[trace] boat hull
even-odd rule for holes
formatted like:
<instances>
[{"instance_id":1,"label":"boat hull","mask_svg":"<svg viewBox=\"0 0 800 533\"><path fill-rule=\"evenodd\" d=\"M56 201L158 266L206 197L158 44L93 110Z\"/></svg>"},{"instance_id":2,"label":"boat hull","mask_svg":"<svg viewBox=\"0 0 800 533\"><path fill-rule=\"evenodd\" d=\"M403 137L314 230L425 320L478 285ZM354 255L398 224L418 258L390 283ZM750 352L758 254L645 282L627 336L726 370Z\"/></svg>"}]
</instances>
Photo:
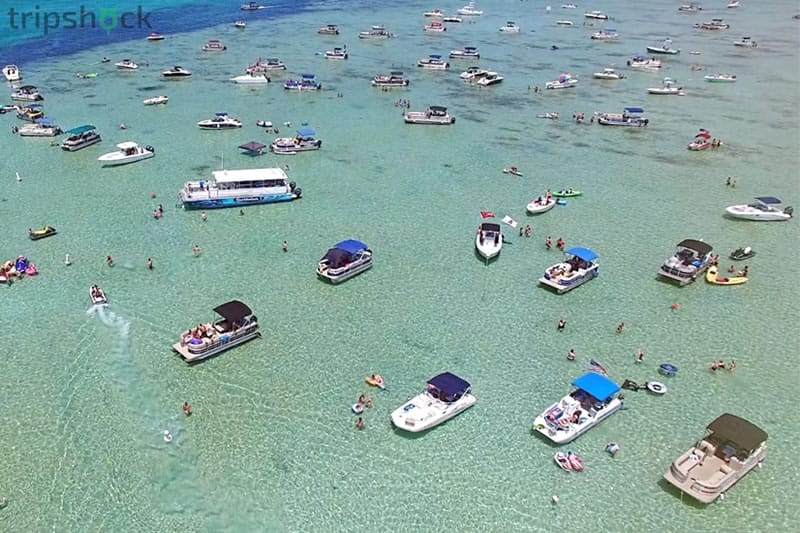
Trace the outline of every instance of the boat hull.
<instances>
[{"instance_id":1,"label":"boat hull","mask_svg":"<svg viewBox=\"0 0 800 533\"><path fill-rule=\"evenodd\" d=\"M476 398L470 393L464 394L457 402L447 403L433 398L426 393L422 393L407 402L391 414L392 424L397 428L409 432L416 433L428 430L456 416L476 404Z\"/></svg>"},{"instance_id":2,"label":"boat hull","mask_svg":"<svg viewBox=\"0 0 800 533\"><path fill-rule=\"evenodd\" d=\"M301 196L293 192L288 193L255 195L238 197L216 198L201 198L183 199L182 204L185 209L211 209L220 208L241 207L249 205L264 204L298 200Z\"/></svg>"},{"instance_id":3,"label":"boat hull","mask_svg":"<svg viewBox=\"0 0 800 533\"><path fill-rule=\"evenodd\" d=\"M538 202L534 201L529 203L526 208L527 212L532 215L544 213L554 208L556 204L556 200L553 198L546 202Z\"/></svg>"},{"instance_id":4,"label":"boat hull","mask_svg":"<svg viewBox=\"0 0 800 533\"><path fill-rule=\"evenodd\" d=\"M146 151L143 153L137 154L134 156L119 157L116 153L104 154L97 159L105 166L119 166L133 163L154 157L155 153Z\"/></svg>"},{"instance_id":5,"label":"boat hull","mask_svg":"<svg viewBox=\"0 0 800 533\"><path fill-rule=\"evenodd\" d=\"M593 279L599 275L599 265L593 263L589 269L580 269L575 273L567 277L560 275L553 275L548 274L562 265L567 265L564 263L559 263L548 269L544 276L539 279L539 283L554 290L558 294L562 294L571 290Z\"/></svg>"},{"instance_id":6,"label":"boat hull","mask_svg":"<svg viewBox=\"0 0 800 533\"><path fill-rule=\"evenodd\" d=\"M187 344L180 342L176 343L172 346L172 350L182 358L186 363L195 363L217 355L227 350L261 336L257 323L249 326L249 331L246 326L244 333L228 333L221 335L219 341L210 345L207 349L198 352L190 351Z\"/></svg>"},{"instance_id":7,"label":"boat hull","mask_svg":"<svg viewBox=\"0 0 800 533\"><path fill-rule=\"evenodd\" d=\"M542 435L555 444L560 445L571 442L605 420L623 407L623 402L618 398L612 398L601 410L597 411L594 416L582 423L562 425L550 425L546 419L546 414L559 406L561 401L554 404L549 407L535 419L533 429L536 432Z\"/></svg>"},{"instance_id":8,"label":"boat hull","mask_svg":"<svg viewBox=\"0 0 800 533\"><path fill-rule=\"evenodd\" d=\"M80 150L87 147L98 143L102 140L100 135L98 135L88 139L85 139L78 143L68 143L65 141L61 146L62 150L72 152Z\"/></svg>"},{"instance_id":9,"label":"boat hull","mask_svg":"<svg viewBox=\"0 0 800 533\"><path fill-rule=\"evenodd\" d=\"M726 208L726 213L731 217L744 220L761 221L782 221L789 220L792 216L781 211L764 211L751 209L746 205L739 205L735 206L730 206Z\"/></svg>"},{"instance_id":10,"label":"boat hull","mask_svg":"<svg viewBox=\"0 0 800 533\"><path fill-rule=\"evenodd\" d=\"M318 266L316 271L318 276L328 281L333 284L337 284L347 280L371 268L373 264L371 257L368 261L360 263L347 269L346 271L340 274L332 274L328 268L322 268Z\"/></svg>"}]
</instances>

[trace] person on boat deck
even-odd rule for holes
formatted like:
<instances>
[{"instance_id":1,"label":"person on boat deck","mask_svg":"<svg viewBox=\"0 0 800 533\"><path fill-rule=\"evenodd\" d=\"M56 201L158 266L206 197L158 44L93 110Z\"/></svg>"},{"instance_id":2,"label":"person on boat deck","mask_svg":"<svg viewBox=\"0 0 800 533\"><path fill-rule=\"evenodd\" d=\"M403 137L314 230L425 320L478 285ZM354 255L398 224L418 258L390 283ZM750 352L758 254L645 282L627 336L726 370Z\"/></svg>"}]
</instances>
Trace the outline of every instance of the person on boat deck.
<instances>
[{"instance_id":1,"label":"person on boat deck","mask_svg":"<svg viewBox=\"0 0 800 533\"><path fill-rule=\"evenodd\" d=\"M575 423L576 424L580 422L580 418L582 413L580 410L576 410L575 412L570 419L571 423Z\"/></svg>"}]
</instances>

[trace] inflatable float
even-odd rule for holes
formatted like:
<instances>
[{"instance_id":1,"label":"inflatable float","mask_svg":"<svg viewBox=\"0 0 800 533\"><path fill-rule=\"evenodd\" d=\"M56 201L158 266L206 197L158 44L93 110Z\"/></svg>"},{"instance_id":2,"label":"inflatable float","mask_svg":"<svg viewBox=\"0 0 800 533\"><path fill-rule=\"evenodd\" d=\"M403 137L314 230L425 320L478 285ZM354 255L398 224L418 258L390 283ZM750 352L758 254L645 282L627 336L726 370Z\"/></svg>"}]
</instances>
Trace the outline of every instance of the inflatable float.
<instances>
[{"instance_id":1,"label":"inflatable float","mask_svg":"<svg viewBox=\"0 0 800 533\"><path fill-rule=\"evenodd\" d=\"M667 391L667 387L663 383L652 381L645 384L648 391L652 392L654 394L659 395L664 395Z\"/></svg>"},{"instance_id":2,"label":"inflatable float","mask_svg":"<svg viewBox=\"0 0 800 533\"><path fill-rule=\"evenodd\" d=\"M385 389L385 383L383 379L380 375L376 374L365 378L365 382L370 385L381 389Z\"/></svg>"},{"instance_id":3,"label":"inflatable float","mask_svg":"<svg viewBox=\"0 0 800 533\"><path fill-rule=\"evenodd\" d=\"M712 266L708 268L705 277L706 281L711 284L718 285L738 285L746 283L748 279L746 276L722 277L718 275L718 270L716 266Z\"/></svg>"},{"instance_id":4,"label":"inflatable float","mask_svg":"<svg viewBox=\"0 0 800 533\"><path fill-rule=\"evenodd\" d=\"M354 404L353 404L352 408L351 408L354 414L359 414L363 413L364 409L364 405L362 403L358 402Z\"/></svg>"},{"instance_id":5,"label":"inflatable float","mask_svg":"<svg viewBox=\"0 0 800 533\"><path fill-rule=\"evenodd\" d=\"M168 430L164 430L163 433L163 438L164 442L169 443L173 442L173 436Z\"/></svg>"},{"instance_id":6,"label":"inflatable float","mask_svg":"<svg viewBox=\"0 0 800 533\"><path fill-rule=\"evenodd\" d=\"M575 454L570 450L567 455L570 465L573 471L584 471L584 464L581 458Z\"/></svg>"},{"instance_id":7,"label":"inflatable float","mask_svg":"<svg viewBox=\"0 0 800 533\"><path fill-rule=\"evenodd\" d=\"M569 471L573 470L572 466L568 457L564 452L557 452L554 456L554 461L564 470Z\"/></svg>"}]
</instances>

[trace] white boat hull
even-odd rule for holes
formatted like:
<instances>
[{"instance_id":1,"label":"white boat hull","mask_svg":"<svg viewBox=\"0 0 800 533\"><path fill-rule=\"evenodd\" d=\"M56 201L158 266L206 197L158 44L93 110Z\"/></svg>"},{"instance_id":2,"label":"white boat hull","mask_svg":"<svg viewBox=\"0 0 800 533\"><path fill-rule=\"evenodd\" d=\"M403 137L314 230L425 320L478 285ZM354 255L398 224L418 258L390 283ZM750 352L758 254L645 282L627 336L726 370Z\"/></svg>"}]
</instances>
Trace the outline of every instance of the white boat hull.
<instances>
[{"instance_id":1,"label":"white boat hull","mask_svg":"<svg viewBox=\"0 0 800 533\"><path fill-rule=\"evenodd\" d=\"M734 205L726 208L726 213L730 216L738 219L758 221L782 221L791 219L793 215L780 211L764 211L750 207L749 205Z\"/></svg>"},{"instance_id":2,"label":"white boat hull","mask_svg":"<svg viewBox=\"0 0 800 533\"><path fill-rule=\"evenodd\" d=\"M359 274L371 268L373 264L371 255L368 260L360 262L354 265L349 265L348 268L343 271L339 271L339 268L335 273L327 267L317 267L317 275L324 278L334 284L338 284Z\"/></svg>"},{"instance_id":3,"label":"white boat hull","mask_svg":"<svg viewBox=\"0 0 800 533\"><path fill-rule=\"evenodd\" d=\"M271 80L264 74L262 75L243 75L232 78L229 80L237 84L248 84L252 85L254 84L258 85L271 83Z\"/></svg>"},{"instance_id":4,"label":"white boat hull","mask_svg":"<svg viewBox=\"0 0 800 533\"><path fill-rule=\"evenodd\" d=\"M592 263L589 268L579 268L574 271L568 263L557 263L546 270L545 275L539 279L539 283L555 290L557 294L562 294L580 286L598 276L599 272L599 265Z\"/></svg>"},{"instance_id":5,"label":"white boat hull","mask_svg":"<svg viewBox=\"0 0 800 533\"><path fill-rule=\"evenodd\" d=\"M527 205L526 209L529 214L538 214L546 212L554 208L556 204L555 198L551 198L549 201L545 201L541 202L533 201Z\"/></svg>"},{"instance_id":6,"label":"white boat hull","mask_svg":"<svg viewBox=\"0 0 800 533\"><path fill-rule=\"evenodd\" d=\"M488 261L498 256L502 250L503 242L503 238L502 234L499 234L497 240L492 236L488 236L482 239L480 232L476 236L476 248L479 254Z\"/></svg>"},{"instance_id":7,"label":"white boat hull","mask_svg":"<svg viewBox=\"0 0 800 533\"><path fill-rule=\"evenodd\" d=\"M133 163L154 157L154 152L143 149L141 151L133 155L124 155L119 152L113 152L102 155L97 159L105 166L118 166Z\"/></svg>"},{"instance_id":8,"label":"white boat hull","mask_svg":"<svg viewBox=\"0 0 800 533\"><path fill-rule=\"evenodd\" d=\"M586 416L584 421L579 423L555 424L549 423L546 419L547 413L552 411L558 408L560 404L570 396L568 395L563 399L547 408L544 412L537 417L534 422L534 430L541 434L554 443L559 445L568 443L574 440L594 427L622 408L623 402L618 398L614 398L607 403L603 408L595 412L594 416Z\"/></svg>"},{"instance_id":9,"label":"white boat hull","mask_svg":"<svg viewBox=\"0 0 800 533\"><path fill-rule=\"evenodd\" d=\"M471 393L467 393L455 402L449 403L438 400L425 392L416 396L394 411L391 415L392 422L396 428L415 433L428 430L454 417L475 404L477 400Z\"/></svg>"}]
</instances>

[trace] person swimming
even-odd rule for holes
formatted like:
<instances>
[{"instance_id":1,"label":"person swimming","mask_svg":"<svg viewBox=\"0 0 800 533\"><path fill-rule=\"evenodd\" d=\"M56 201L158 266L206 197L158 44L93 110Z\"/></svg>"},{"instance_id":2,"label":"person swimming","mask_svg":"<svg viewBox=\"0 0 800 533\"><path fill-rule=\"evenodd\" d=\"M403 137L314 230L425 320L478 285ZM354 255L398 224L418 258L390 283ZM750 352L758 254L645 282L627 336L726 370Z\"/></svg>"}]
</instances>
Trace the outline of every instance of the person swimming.
<instances>
[{"instance_id":1,"label":"person swimming","mask_svg":"<svg viewBox=\"0 0 800 533\"><path fill-rule=\"evenodd\" d=\"M184 402L182 409L184 414L189 417L192 413L191 409L191 405L187 402Z\"/></svg>"}]
</instances>

